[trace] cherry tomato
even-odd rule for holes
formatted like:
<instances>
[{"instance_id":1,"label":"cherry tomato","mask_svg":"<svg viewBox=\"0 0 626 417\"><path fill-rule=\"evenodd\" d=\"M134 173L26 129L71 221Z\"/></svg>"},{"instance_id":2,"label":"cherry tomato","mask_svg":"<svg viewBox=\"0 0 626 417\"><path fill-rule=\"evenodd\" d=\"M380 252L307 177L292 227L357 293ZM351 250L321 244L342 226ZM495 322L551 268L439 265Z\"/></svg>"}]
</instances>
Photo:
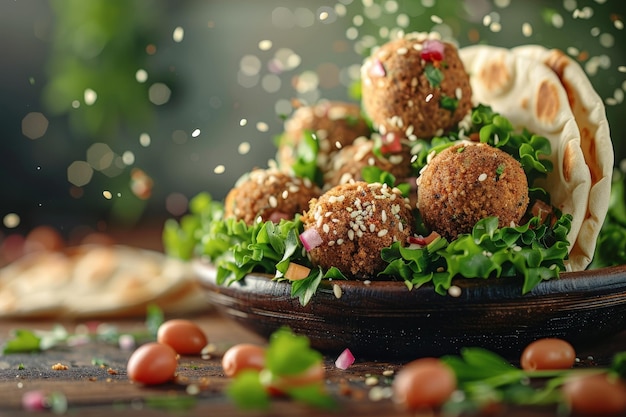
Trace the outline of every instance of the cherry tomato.
<instances>
[{"instance_id":1,"label":"cherry tomato","mask_svg":"<svg viewBox=\"0 0 626 417\"><path fill-rule=\"evenodd\" d=\"M161 343L151 342L143 345L136 349L130 357L127 364L127 373L130 380L148 385L162 384L173 378L177 367L177 353L169 346Z\"/></svg>"},{"instance_id":2,"label":"cherry tomato","mask_svg":"<svg viewBox=\"0 0 626 417\"><path fill-rule=\"evenodd\" d=\"M562 388L562 393L573 412L591 415L610 414L626 413L626 384L622 379L605 374L596 374L594 375L572 377L566 381Z\"/></svg>"},{"instance_id":3,"label":"cherry tomato","mask_svg":"<svg viewBox=\"0 0 626 417\"><path fill-rule=\"evenodd\" d=\"M248 369L259 370L259 371L263 369L265 364L265 348L254 344L241 343L231 347L224 354L222 358L222 365L224 373L227 377L235 377L240 371Z\"/></svg>"},{"instance_id":4,"label":"cherry tomato","mask_svg":"<svg viewBox=\"0 0 626 417\"><path fill-rule=\"evenodd\" d=\"M197 325L191 321L182 319L172 319L161 324L157 332L157 342L171 346L178 354L185 355L193 355L201 353L202 349L207 345L208 340L202 329Z\"/></svg>"},{"instance_id":5,"label":"cherry tomato","mask_svg":"<svg viewBox=\"0 0 626 417\"><path fill-rule=\"evenodd\" d=\"M439 360L435 358L423 358L411 362L404 366L397 374L393 382L393 400L405 408L411 411L426 408L434 408L440 406L449 398L456 388L456 378L453 371L449 367Z\"/></svg>"},{"instance_id":6,"label":"cherry tomato","mask_svg":"<svg viewBox=\"0 0 626 417\"><path fill-rule=\"evenodd\" d=\"M564 340L555 338L545 338L534 341L525 348L521 356L521 368L528 371L537 370L562 369L572 368L576 357L575 351L571 344Z\"/></svg>"}]
</instances>

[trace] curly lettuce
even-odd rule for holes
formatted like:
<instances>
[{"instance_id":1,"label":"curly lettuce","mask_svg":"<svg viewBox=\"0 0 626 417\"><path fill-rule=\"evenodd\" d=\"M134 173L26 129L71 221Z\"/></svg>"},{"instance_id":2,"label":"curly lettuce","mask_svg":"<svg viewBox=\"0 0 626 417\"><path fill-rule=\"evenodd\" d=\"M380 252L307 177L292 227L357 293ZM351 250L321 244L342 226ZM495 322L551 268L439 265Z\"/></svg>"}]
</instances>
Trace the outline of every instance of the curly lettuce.
<instances>
[{"instance_id":1,"label":"curly lettuce","mask_svg":"<svg viewBox=\"0 0 626 417\"><path fill-rule=\"evenodd\" d=\"M388 265L380 275L402 277L409 289L428 283L432 283L436 292L443 295L447 293L454 277L483 278L514 276L518 275L523 277L522 293L526 294L542 281L558 277L560 271L565 271L564 260L568 254L569 243L567 237L571 224L571 215L563 215L551 227L538 217L534 217L527 223L521 226L498 228L498 217L490 217L480 220L474 227L471 234L462 234L450 243L440 236L424 247L402 247L398 241L390 247L383 249L381 255Z\"/></svg>"}]
</instances>

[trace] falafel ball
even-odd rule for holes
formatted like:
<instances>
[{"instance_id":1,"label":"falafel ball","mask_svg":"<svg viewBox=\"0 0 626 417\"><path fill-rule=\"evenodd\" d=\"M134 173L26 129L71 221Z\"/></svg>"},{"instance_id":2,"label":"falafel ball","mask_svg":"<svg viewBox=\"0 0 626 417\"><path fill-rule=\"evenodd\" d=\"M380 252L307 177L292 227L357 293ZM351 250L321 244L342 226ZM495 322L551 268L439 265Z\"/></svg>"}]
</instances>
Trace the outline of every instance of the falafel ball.
<instances>
[{"instance_id":1,"label":"falafel ball","mask_svg":"<svg viewBox=\"0 0 626 417\"><path fill-rule=\"evenodd\" d=\"M317 164L319 168L324 168L330 156L339 149L352 143L357 137L370 135L371 128L361 113L361 109L359 104L338 101L321 101L315 105L299 107L284 123L284 132L279 141L276 159L282 169L288 171L297 159L297 149L307 131L314 133L318 141L319 148Z\"/></svg>"},{"instance_id":2,"label":"falafel ball","mask_svg":"<svg viewBox=\"0 0 626 417\"><path fill-rule=\"evenodd\" d=\"M318 198L311 200L309 209L302 218L305 232L313 228L319 234L322 243L308 251L312 263L326 269L335 266L346 276L358 279L372 279L385 268L386 264L381 257L381 250L397 241L405 245L414 228L414 218L407 201L398 189L380 183L352 182L334 187Z\"/></svg>"},{"instance_id":3,"label":"falafel ball","mask_svg":"<svg viewBox=\"0 0 626 417\"><path fill-rule=\"evenodd\" d=\"M410 139L427 139L441 135L457 126L472 109L471 89L469 77L454 45L440 41L436 33L411 33L386 43L372 53L365 61L361 68L362 90L362 103L365 111L381 134L396 132Z\"/></svg>"},{"instance_id":4,"label":"falafel ball","mask_svg":"<svg viewBox=\"0 0 626 417\"><path fill-rule=\"evenodd\" d=\"M324 188L329 188L333 186L346 183L350 181L363 181L362 170L368 166L375 166L394 175L398 180L410 177L413 172L411 161L411 147L407 144L403 144L399 145L399 151L378 153L374 150L376 142L370 139L362 137L355 140L352 145L346 146L333 155L324 176Z\"/></svg>"},{"instance_id":5,"label":"falafel ball","mask_svg":"<svg viewBox=\"0 0 626 417\"><path fill-rule=\"evenodd\" d=\"M317 186L307 179L303 179L289 175L274 168L256 169L241 177L226 196L224 205L225 213L225 218L234 218L243 220L246 224L250 225L259 220L264 221L270 220L277 223L282 219L293 219L297 213L302 213L307 210L311 199L320 195L321 191Z\"/></svg>"},{"instance_id":6,"label":"falafel ball","mask_svg":"<svg viewBox=\"0 0 626 417\"><path fill-rule=\"evenodd\" d=\"M470 233L477 222L486 217L497 216L499 220L499 228L518 224L526 211L529 201L527 177L520 163L507 153L497 148L481 143L464 142L447 148L432 158L418 178L418 208L426 226L450 240L455 239L459 234Z\"/></svg>"}]
</instances>

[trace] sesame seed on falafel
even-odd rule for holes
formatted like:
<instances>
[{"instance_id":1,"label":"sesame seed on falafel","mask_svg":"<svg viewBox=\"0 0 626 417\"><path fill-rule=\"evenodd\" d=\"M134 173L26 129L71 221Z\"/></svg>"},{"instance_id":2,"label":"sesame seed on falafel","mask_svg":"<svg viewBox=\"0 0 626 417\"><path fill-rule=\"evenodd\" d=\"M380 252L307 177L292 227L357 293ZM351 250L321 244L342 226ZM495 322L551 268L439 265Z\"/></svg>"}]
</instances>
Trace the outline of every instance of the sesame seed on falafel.
<instances>
[{"instance_id":1,"label":"sesame seed on falafel","mask_svg":"<svg viewBox=\"0 0 626 417\"><path fill-rule=\"evenodd\" d=\"M525 213L529 203L528 186L527 178L521 164L507 153L497 148L481 143L464 142L447 148L432 158L418 178L418 209L426 226L450 240L454 239L460 234L469 233L477 222L485 217L498 216L500 228L518 223Z\"/></svg>"}]
</instances>

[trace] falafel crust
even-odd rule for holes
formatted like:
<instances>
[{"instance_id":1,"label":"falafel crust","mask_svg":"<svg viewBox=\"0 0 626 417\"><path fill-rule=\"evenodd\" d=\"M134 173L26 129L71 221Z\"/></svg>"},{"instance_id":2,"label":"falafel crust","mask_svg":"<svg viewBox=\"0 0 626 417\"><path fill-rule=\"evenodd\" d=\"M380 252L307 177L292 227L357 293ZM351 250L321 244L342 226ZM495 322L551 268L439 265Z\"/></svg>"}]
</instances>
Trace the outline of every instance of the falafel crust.
<instances>
[{"instance_id":1,"label":"falafel crust","mask_svg":"<svg viewBox=\"0 0 626 417\"><path fill-rule=\"evenodd\" d=\"M375 141L363 137L357 139L350 145L343 148L333 155L328 165L328 169L324 174L324 188L326 189L339 184L344 184L350 181L359 181L363 180L362 173L363 168L369 166L375 166L394 175L399 180L412 176L413 172L411 147L406 144L402 144L401 151L397 152L378 155L374 152Z\"/></svg>"},{"instance_id":2,"label":"falafel crust","mask_svg":"<svg viewBox=\"0 0 626 417\"><path fill-rule=\"evenodd\" d=\"M412 212L408 203L399 190L380 183L352 182L333 187L317 199L311 200L309 209L302 218L305 230L315 228L322 239L322 243L308 252L312 263L326 269L337 267L344 275L357 279L375 279L377 274L385 269L386 263L381 257L381 250L398 241L404 246L413 232L414 221Z\"/></svg>"},{"instance_id":3,"label":"falafel crust","mask_svg":"<svg viewBox=\"0 0 626 417\"><path fill-rule=\"evenodd\" d=\"M283 219L293 219L296 214L305 212L311 199L317 197L321 194L321 190L309 180L289 175L274 168L256 169L241 178L226 196L224 205L225 213L225 218L234 218L241 220L250 225L259 220L264 221L270 220L277 222Z\"/></svg>"},{"instance_id":4,"label":"falafel crust","mask_svg":"<svg viewBox=\"0 0 626 417\"><path fill-rule=\"evenodd\" d=\"M421 53L425 41L439 38L436 33L410 33L386 43L372 53L365 61L361 69L362 87L362 103L365 111L381 134L396 132L409 139L427 139L441 135L457 126L472 109L471 88L468 75L454 45L444 42L443 61L431 63L423 59ZM428 75L428 69L437 68L444 77L438 87ZM457 107L453 110L441 105L444 98L457 100Z\"/></svg>"},{"instance_id":5,"label":"falafel crust","mask_svg":"<svg viewBox=\"0 0 626 417\"><path fill-rule=\"evenodd\" d=\"M324 168L332 154L343 147L352 143L357 137L368 136L371 132L369 125L361 113L360 104L337 101L322 101L314 105L299 108L284 122L284 132L279 141L276 159L281 169L288 171L295 162L297 157L297 149L307 130L316 135L319 146L318 159L317 163L320 168Z\"/></svg>"},{"instance_id":6,"label":"falafel crust","mask_svg":"<svg viewBox=\"0 0 626 417\"><path fill-rule=\"evenodd\" d=\"M517 225L525 213L529 203L527 178L521 164L507 153L494 147L481 143L464 142L450 147L442 151L431 160L418 178L418 208L426 226L450 240L455 239L459 234L470 233L477 222L486 217L497 216L499 220L499 227Z\"/></svg>"}]
</instances>

